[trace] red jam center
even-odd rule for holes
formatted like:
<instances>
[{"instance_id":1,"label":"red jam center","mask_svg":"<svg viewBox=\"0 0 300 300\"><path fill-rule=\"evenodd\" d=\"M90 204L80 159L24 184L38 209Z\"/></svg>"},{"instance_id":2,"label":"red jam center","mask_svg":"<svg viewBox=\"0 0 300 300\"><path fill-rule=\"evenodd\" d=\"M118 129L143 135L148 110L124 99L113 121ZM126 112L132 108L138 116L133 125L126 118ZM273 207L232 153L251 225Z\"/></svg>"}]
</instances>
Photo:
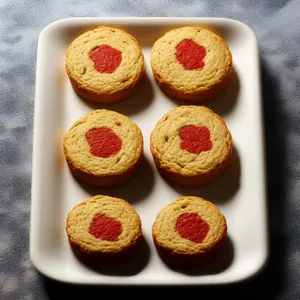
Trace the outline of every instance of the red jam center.
<instances>
[{"instance_id":1,"label":"red jam center","mask_svg":"<svg viewBox=\"0 0 300 300\"><path fill-rule=\"evenodd\" d=\"M182 213L178 218L176 224L176 230L180 235L182 237L196 243L200 243L204 240L207 235L209 230L209 226L198 214L194 213Z\"/></svg>"},{"instance_id":2,"label":"red jam center","mask_svg":"<svg viewBox=\"0 0 300 300\"><path fill-rule=\"evenodd\" d=\"M122 60L122 53L118 50L108 45L102 45L93 49L89 54L90 59L94 62L94 67L98 72L103 73L112 73L117 69L120 64Z\"/></svg>"},{"instance_id":3,"label":"red jam center","mask_svg":"<svg viewBox=\"0 0 300 300\"><path fill-rule=\"evenodd\" d=\"M120 234L121 234L122 230L122 224L118 221L114 219L107 216L101 215L96 215L93 219L90 225L89 229L89 233L92 234L95 238L103 240L112 241L117 241Z\"/></svg>"},{"instance_id":4,"label":"red jam center","mask_svg":"<svg viewBox=\"0 0 300 300\"><path fill-rule=\"evenodd\" d=\"M185 126L180 129L179 132L179 136L181 140L180 146L182 150L185 150L191 153L198 154L202 152L211 150L213 145L211 140L210 137L210 133L207 127L188 125L190 126Z\"/></svg>"},{"instance_id":5,"label":"red jam center","mask_svg":"<svg viewBox=\"0 0 300 300\"><path fill-rule=\"evenodd\" d=\"M201 46L194 41L189 39L184 39L177 45L176 50L176 57L179 63L183 65L186 70L201 70L205 65L204 61L202 60L204 59L206 55L206 51L205 47Z\"/></svg>"},{"instance_id":6,"label":"red jam center","mask_svg":"<svg viewBox=\"0 0 300 300\"><path fill-rule=\"evenodd\" d=\"M112 156L118 153L121 149L122 145L122 141L111 129L103 127L99 127L101 128L96 128L89 131L86 136L87 141L90 147L90 151L92 155L104 158L107 158Z\"/></svg>"}]
</instances>

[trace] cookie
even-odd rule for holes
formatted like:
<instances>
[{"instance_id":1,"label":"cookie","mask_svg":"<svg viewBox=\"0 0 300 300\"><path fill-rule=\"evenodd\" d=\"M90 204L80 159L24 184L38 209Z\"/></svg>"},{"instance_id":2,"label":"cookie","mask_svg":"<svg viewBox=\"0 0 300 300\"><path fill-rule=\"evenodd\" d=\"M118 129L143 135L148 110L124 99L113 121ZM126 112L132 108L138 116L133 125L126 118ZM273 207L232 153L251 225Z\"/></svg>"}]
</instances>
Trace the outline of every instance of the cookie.
<instances>
[{"instance_id":1,"label":"cookie","mask_svg":"<svg viewBox=\"0 0 300 300\"><path fill-rule=\"evenodd\" d=\"M210 30L197 26L187 26L185 27L177 28L167 32L155 42L151 50L151 66L154 77L156 81L164 93L171 97L185 101L196 102L207 100L218 94L228 81L232 72L232 55L228 46L223 38Z\"/></svg>"},{"instance_id":2,"label":"cookie","mask_svg":"<svg viewBox=\"0 0 300 300\"><path fill-rule=\"evenodd\" d=\"M138 125L125 115L112 111L104 109L99 109L90 112L78 119L69 129L63 139L63 148L66 161L72 174L79 180L85 183L101 187L112 187L126 182L132 178L142 158L143 152L143 138L142 133Z\"/></svg>"},{"instance_id":3,"label":"cookie","mask_svg":"<svg viewBox=\"0 0 300 300\"><path fill-rule=\"evenodd\" d=\"M139 243L142 237L142 229L141 220L136 210L125 200L104 195L97 195L81 202L75 205L68 214L66 220L66 231L69 243L74 253L81 259L88 264L109 265L121 263L129 259L136 250Z\"/></svg>"},{"instance_id":4,"label":"cookie","mask_svg":"<svg viewBox=\"0 0 300 300\"><path fill-rule=\"evenodd\" d=\"M126 99L136 91L144 74L145 69L144 56L141 47L136 39L131 35L123 30L106 26L100 26L95 29L86 32L74 39L67 49L66 58L66 71L70 81L74 89L80 96L93 102L108 103L117 102Z\"/></svg>"},{"instance_id":5,"label":"cookie","mask_svg":"<svg viewBox=\"0 0 300 300\"><path fill-rule=\"evenodd\" d=\"M170 265L178 267L200 267L212 262L219 254L220 249L224 242L227 236L227 225L226 218L214 204L202 198L193 196L184 196L173 201L167 205L158 213L152 226L152 235L154 243L161 257Z\"/></svg>"},{"instance_id":6,"label":"cookie","mask_svg":"<svg viewBox=\"0 0 300 300\"><path fill-rule=\"evenodd\" d=\"M188 105L184 105L175 108L166 113L157 123L150 137L150 148L156 166L161 175L167 179L179 184L189 186L199 186L213 182L224 173L231 161L233 145L232 136L224 120L218 115L208 108L203 106Z\"/></svg>"}]
</instances>

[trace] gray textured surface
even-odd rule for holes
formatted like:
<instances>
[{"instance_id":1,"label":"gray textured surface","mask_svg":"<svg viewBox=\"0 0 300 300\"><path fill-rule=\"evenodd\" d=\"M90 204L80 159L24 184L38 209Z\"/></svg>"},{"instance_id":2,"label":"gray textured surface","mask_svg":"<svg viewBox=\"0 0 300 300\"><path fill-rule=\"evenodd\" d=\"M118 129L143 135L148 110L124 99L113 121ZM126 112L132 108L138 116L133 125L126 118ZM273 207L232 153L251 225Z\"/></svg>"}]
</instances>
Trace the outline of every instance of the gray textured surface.
<instances>
[{"instance_id":1,"label":"gray textured surface","mask_svg":"<svg viewBox=\"0 0 300 300\"><path fill-rule=\"evenodd\" d=\"M300 299L300 258L299 254L300 244L299 200L300 188L299 174L300 170L300 98L300 1L267 1L243 0L239 1L205 0L201 1L189 0L178 1L164 0L140 1L136 0L106 1L52 1L48 0L40 1L27 0L17 1L0 0L0 139L1 159L0 186L1 190L0 205L0 299L69 299L72 293L73 299L90 297L95 290L101 297L102 289L74 287L60 284L41 278L32 267L28 258L32 140L34 100L36 51L38 35L43 28L51 22L65 17L84 16L168 16L227 17L241 21L249 25L256 33L261 53L263 86L267 139L267 152L271 242L271 255L269 264L263 273L252 281L242 286L198 289L199 297L201 292L220 297L228 294L232 298L246 299L260 298L263 292L267 299ZM116 295L142 295L144 290L122 289L109 290ZM171 294L175 293L188 296L194 294L194 289L167 289ZM155 295L162 290L148 289L146 293Z\"/></svg>"}]
</instances>

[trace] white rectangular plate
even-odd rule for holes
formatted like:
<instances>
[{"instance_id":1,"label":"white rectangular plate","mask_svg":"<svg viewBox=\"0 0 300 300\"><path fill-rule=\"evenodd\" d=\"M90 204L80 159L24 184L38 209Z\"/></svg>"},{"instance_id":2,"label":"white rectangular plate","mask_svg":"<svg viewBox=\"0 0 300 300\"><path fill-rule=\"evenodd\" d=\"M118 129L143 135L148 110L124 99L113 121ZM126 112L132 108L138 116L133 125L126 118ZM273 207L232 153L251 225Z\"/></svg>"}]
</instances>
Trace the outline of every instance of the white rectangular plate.
<instances>
[{"instance_id":1,"label":"white rectangular plate","mask_svg":"<svg viewBox=\"0 0 300 300\"><path fill-rule=\"evenodd\" d=\"M30 249L30 256L33 264L39 272L51 278L61 281L80 284L135 285L191 285L224 284L237 282L251 278L259 273L267 261L268 254L267 205L265 169L263 113L262 108L259 55L256 37L252 30L244 24L230 19L214 18L73 18L55 22L46 27L40 34L38 47L34 131ZM161 178L155 168L149 148L149 137L157 121L168 111L179 104L164 95L154 81L150 66L150 51L154 41L169 29L186 25L201 25L209 27L224 38L232 51L234 71L233 76L227 87L216 99L202 103L223 117L232 133L234 145L233 161L225 175L213 184L200 188L187 188L171 186ZM141 171L126 185L112 189L85 188L72 177L64 161L62 150L62 137L74 121L84 114L94 109L104 107L127 115L139 125L144 135L145 159ZM143 49L146 63L146 78L140 90L131 98L121 103L103 106L89 103L79 98L72 89L65 71L65 54L68 46L74 38L85 31L102 24L123 28L136 37ZM68 244L65 229L65 217L75 204L98 193L123 198L133 205L140 215L142 221L144 240L140 254L133 262L99 272L88 268L75 258ZM158 212L166 205L182 195L194 195L202 197L215 203L226 217L228 224L228 238L218 259L209 267L191 272L181 272L170 269L161 260L156 251L151 238L151 226Z\"/></svg>"}]
</instances>

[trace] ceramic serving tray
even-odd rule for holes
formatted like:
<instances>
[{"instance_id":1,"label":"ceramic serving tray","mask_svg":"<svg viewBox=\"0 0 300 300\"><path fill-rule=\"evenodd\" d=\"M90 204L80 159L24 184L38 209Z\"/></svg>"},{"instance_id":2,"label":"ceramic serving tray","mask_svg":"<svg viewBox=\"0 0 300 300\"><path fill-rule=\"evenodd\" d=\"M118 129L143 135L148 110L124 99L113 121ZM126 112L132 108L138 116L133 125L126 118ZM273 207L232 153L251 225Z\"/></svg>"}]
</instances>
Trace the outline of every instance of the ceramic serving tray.
<instances>
[{"instance_id":1,"label":"ceramic serving tray","mask_svg":"<svg viewBox=\"0 0 300 300\"><path fill-rule=\"evenodd\" d=\"M41 32L38 44L34 129L30 247L30 255L32 263L40 273L56 280L78 284L115 285L205 285L234 283L253 277L261 271L268 258L267 204L266 189L264 135L264 125L262 105L259 54L257 42L254 32L246 25L234 20L219 18L69 18L52 23ZM185 188L170 184L161 177L155 168L149 148L150 134L156 123L165 113L180 104L162 93L154 80L150 66L150 51L154 41L170 29L187 25L200 25L208 27L223 37L230 47L233 57L233 75L226 89L215 99L202 103L220 115L226 122L233 136L234 149L232 163L224 176L212 184L199 188ZM105 108L119 112L128 116L140 126L144 137L145 158L140 169L129 183L119 187L108 189L95 188L80 184L71 175L64 160L62 149L62 137L75 120L88 112L98 108ZM146 74L144 82L138 92L127 100L119 103L107 105L93 104L83 100L74 93L65 71L65 53L72 40L80 34L99 25L108 25L123 28L136 37L142 47L146 63ZM96 194L105 194L122 198L130 203L138 212L142 220L143 240L139 253L132 261L116 267L99 270L90 269L79 261L73 254L68 243L65 230L66 215L76 203ZM193 195L202 197L216 204L227 219L228 231L228 238L218 258L208 267L196 270L182 271L171 269L160 259L152 242L151 229L153 221L161 208L182 195Z\"/></svg>"}]
</instances>

